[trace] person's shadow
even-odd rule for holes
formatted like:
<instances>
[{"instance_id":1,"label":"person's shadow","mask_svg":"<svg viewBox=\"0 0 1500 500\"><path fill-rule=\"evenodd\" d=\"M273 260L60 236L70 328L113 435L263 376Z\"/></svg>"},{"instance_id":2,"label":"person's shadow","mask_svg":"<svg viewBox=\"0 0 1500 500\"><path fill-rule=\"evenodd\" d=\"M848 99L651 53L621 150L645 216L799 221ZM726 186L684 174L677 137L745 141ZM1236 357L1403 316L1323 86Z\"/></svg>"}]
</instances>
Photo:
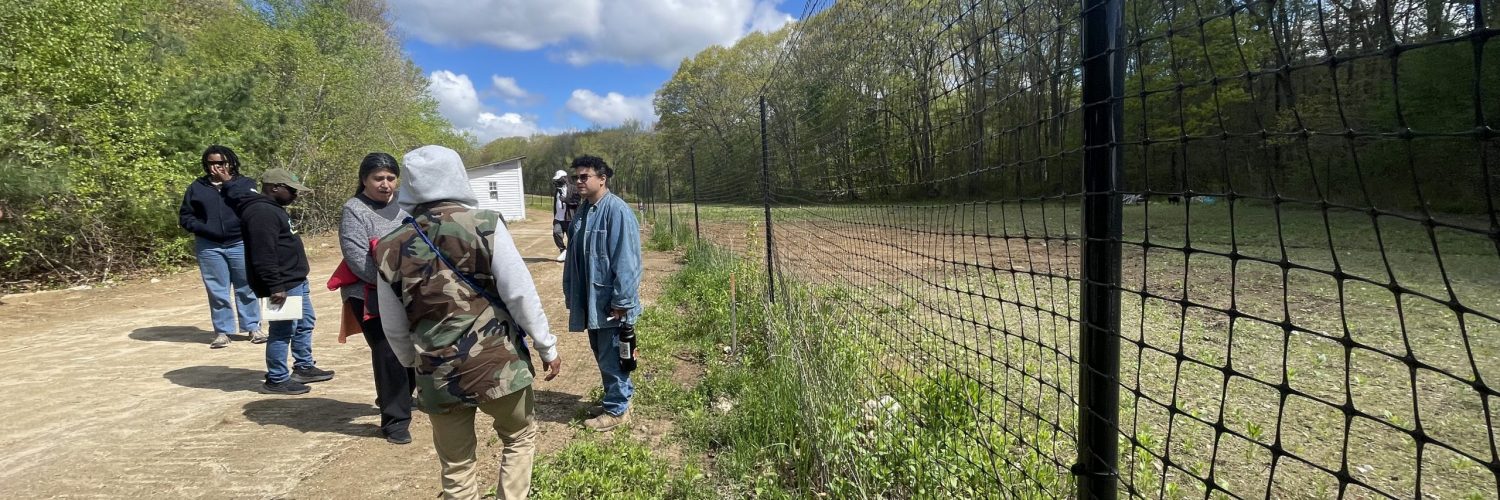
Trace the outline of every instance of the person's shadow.
<instances>
[{"instance_id":1,"label":"person's shadow","mask_svg":"<svg viewBox=\"0 0 1500 500\"><path fill-rule=\"evenodd\" d=\"M128 337L134 340L160 342L173 342L208 344L215 338L214 333L194 326L155 326L153 327L140 328L131 332Z\"/></svg>"},{"instance_id":2,"label":"person's shadow","mask_svg":"<svg viewBox=\"0 0 1500 500\"><path fill-rule=\"evenodd\" d=\"M185 387L204 389L214 389L226 392L245 391L258 391L264 380L265 372L261 370L255 370L222 366L190 366L166 372L163 376L174 384Z\"/></svg>"},{"instance_id":3,"label":"person's shadow","mask_svg":"<svg viewBox=\"0 0 1500 500\"><path fill-rule=\"evenodd\" d=\"M292 428L302 432L330 432L362 437L378 435L379 426L372 423L357 423L353 421L363 417L377 415L378 411L369 403L350 403L321 397L302 397L267 394L266 399L249 402L242 409L247 420L263 425L279 425ZM265 371L223 366L192 366L165 372L164 377L173 383L185 387L233 392L240 391L261 392Z\"/></svg>"},{"instance_id":4,"label":"person's shadow","mask_svg":"<svg viewBox=\"0 0 1500 500\"><path fill-rule=\"evenodd\" d=\"M546 262L557 263L556 258L546 257L523 257L523 261L526 263L542 263Z\"/></svg>"},{"instance_id":5,"label":"person's shadow","mask_svg":"<svg viewBox=\"0 0 1500 500\"><path fill-rule=\"evenodd\" d=\"M559 423L566 425L582 415L582 410L589 401L574 394L547 390L540 390L533 387L534 408L534 420Z\"/></svg>"},{"instance_id":6,"label":"person's shadow","mask_svg":"<svg viewBox=\"0 0 1500 500\"><path fill-rule=\"evenodd\" d=\"M336 433L359 437L379 436L379 426L374 423L359 423L354 421L364 417L377 415L378 411L369 403L353 403L318 397L267 396L271 398L248 402L243 408L245 417L250 421L263 425L278 425L294 429L304 433L320 432L325 433Z\"/></svg>"}]
</instances>

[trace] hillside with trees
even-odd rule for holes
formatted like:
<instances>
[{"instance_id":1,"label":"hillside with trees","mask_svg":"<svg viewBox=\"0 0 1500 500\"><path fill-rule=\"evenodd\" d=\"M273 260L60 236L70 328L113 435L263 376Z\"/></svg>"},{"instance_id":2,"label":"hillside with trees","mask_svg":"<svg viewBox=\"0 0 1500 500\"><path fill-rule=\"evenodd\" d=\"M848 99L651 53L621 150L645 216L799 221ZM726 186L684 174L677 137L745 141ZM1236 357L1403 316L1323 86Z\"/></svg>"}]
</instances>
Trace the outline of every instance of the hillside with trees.
<instances>
[{"instance_id":1,"label":"hillside with trees","mask_svg":"<svg viewBox=\"0 0 1500 500\"><path fill-rule=\"evenodd\" d=\"M358 159L375 149L398 153L416 145L434 142L464 149L466 143L437 112L421 71L403 54L379 0L268 1L200 0L81 2L74 0L0 2L0 211L0 284L98 279L122 270L190 261L190 237L177 227L176 210L187 182L200 174L199 153L211 143L235 148L248 175L279 166L300 174L317 190L293 208L301 229L314 231L333 227L340 205L354 189Z\"/></svg>"}]
</instances>

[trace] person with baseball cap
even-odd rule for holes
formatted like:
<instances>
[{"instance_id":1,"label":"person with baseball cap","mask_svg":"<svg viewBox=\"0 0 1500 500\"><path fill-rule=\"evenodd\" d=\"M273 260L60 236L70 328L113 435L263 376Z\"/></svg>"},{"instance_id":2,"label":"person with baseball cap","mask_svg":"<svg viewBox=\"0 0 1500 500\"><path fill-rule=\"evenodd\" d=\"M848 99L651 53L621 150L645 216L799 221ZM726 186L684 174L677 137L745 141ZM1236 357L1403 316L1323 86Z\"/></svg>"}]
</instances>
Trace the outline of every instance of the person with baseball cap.
<instances>
[{"instance_id":1,"label":"person with baseball cap","mask_svg":"<svg viewBox=\"0 0 1500 500\"><path fill-rule=\"evenodd\" d=\"M275 394L302 394L311 391L305 384L333 379L334 371L317 368L312 353L312 333L316 319L310 299L308 281L309 264L302 241L293 230L288 212L284 207L293 203L300 194L313 191L286 169L272 168L260 175L261 191L257 192L253 187L242 187L224 191L227 202L241 220L249 282L255 294L278 306L286 303L289 297L301 297L301 319L270 322L266 354L267 372L263 390ZM295 363L289 372L286 360L289 348Z\"/></svg>"},{"instance_id":2,"label":"person with baseball cap","mask_svg":"<svg viewBox=\"0 0 1500 500\"><path fill-rule=\"evenodd\" d=\"M567 247L564 236L569 234L572 220L580 203L580 198L577 191L569 180L568 174L563 170L557 170L553 177L554 186L553 195L553 231L554 243L559 249L560 253L556 260L560 262L565 260Z\"/></svg>"}]
</instances>

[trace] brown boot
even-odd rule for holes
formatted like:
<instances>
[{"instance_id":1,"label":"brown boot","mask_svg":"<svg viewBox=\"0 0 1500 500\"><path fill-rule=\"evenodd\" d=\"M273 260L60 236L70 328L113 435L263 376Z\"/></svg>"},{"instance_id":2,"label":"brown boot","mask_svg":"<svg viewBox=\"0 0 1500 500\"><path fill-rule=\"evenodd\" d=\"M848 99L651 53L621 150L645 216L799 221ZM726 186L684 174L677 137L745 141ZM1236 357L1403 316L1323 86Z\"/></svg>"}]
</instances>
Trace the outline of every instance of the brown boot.
<instances>
[{"instance_id":1,"label":"brown boot","mask_svg":"<svg viewBox=\"0 0 1500 500\"><path fill-rule=\"evenodd\" d=\"M589 419L584 422L585 427L598 432L606 432L612 430L619 425L630 422L630 411L628 408L625 413L617 416L606 412L596 417Z\"/></svg>"}]
</instances>

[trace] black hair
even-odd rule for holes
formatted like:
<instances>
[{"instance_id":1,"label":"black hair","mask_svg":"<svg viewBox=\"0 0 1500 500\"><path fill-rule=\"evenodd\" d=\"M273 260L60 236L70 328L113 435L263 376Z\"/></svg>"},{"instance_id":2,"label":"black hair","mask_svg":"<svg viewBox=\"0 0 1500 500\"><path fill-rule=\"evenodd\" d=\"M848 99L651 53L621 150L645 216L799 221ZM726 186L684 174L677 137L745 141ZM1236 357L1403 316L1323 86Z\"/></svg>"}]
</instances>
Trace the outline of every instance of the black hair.
<instances>
[{"instance_id":1,"label":"black hair","mask_svg":"<svg viewBox=\"0 0 1500 500\"><path fill-rule=\"evenodd\" d=\"M388 171L399 178L399 166L396 160L389 154L382 152L373 152L366 155L360 164L358 182L356 186L355 196L359 195L364 189L363 182L365 178L379 171Z\"/></svg>"},{"instance_id":2,"label":"black hair","mask_svg":"<svg viewBox=\"0 0 1500 500\"><path fill-rule=\"evenodd\" d=\"M589 155L576 157L572 162L570 168L591 168L597 173L606 178L611 178L615 175L613 169L600 157Z\"/></svg>"},{"instance_id":3,"label":"black hair","mask_svg":"<svg viewBox=\"0 0 1500 500\"><path fill-rule=\"evenodd\" d=\"M213 154L220 154L229 163L230 173L235 176L240 176L240 162L233 150L225 146L214 144L205 149L201 156L201 166L205 174L209 174L208 157Z\"/></svg>"}]
</instances>

